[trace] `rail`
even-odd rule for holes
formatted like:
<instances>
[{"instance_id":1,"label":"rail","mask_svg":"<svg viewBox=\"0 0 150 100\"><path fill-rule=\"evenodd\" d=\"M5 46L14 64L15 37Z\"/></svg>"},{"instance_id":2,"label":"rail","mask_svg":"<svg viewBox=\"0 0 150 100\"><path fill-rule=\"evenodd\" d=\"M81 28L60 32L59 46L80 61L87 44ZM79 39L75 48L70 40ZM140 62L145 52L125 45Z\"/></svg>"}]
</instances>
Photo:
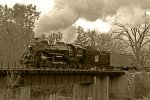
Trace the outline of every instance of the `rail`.
<instances>
[{"instance_id":1,"label":"rail","mask_svg":"<svg viewBox=\"0 0 150 100\"><path fill-rule=\"evenodd\" d=\"M53 63L53 64L46 62L45 63L43 62L34 63L30 64L22 64L18 61L11 62L9 61L0 61L0 71L13 70L20 70L24 71L22 70L30 71L28 70L35 71L59 71L66 72L64 71L71 72L73 71L86 72L84 71L89 72L98 72L96 73L101 72L124 72L128 70L130 70L130 68L127 69L127 70L121 67L103 66L87 65L72 64L58 63ZM142 70L149 71L150 71L150 67L143 67ZM132 68L131 69L132 71Z\"/></svg>"},{"instance_id":2,"label":"rail","mask_svg":"<svg viewBox=\"0 0 150 100\"><path fill-rule=\"evenodd\" d=\"M49 63L45 63L41 62L29 64L20 64L20 62L18 61L14 62L6 61L0 61L0 71L7 70L38 70L36 71L40 70L38 71L42 70L41 71L47 70L45 71L80 71L80 72L84 71L95 72L109 72L118 71L116 72L124 71L122 70L118 67L119 68L115 68L108 66L109 67L103 66L87 65L72 64L58 63L52 63L54 64Z\"/></svg>"}]
</instances>

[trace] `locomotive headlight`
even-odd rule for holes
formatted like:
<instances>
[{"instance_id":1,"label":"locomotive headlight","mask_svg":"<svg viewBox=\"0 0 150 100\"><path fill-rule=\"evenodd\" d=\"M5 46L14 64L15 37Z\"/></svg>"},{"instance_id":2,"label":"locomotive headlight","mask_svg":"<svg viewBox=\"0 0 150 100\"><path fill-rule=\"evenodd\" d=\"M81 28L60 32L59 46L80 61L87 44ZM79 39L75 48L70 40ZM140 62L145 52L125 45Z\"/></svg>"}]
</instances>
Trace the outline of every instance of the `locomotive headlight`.
<instances>
[{"instance_id":1,"label":"locomotive headlight","mask_svg":"<svg viewBox=\"0 0 150 100\"><path fill-rule=\"evenodd\" d=\"M32 49L30 48L32 48L29 44L27 48L30 50Z\"/></svg>"}]
</instances>

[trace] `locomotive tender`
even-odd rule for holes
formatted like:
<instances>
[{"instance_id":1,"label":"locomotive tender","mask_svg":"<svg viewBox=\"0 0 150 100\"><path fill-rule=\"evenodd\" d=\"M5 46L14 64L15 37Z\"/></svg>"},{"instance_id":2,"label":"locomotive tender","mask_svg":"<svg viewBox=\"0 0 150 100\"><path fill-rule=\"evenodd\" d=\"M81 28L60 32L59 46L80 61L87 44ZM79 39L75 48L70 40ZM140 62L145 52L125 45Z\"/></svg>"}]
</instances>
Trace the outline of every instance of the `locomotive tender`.
<instances>
[{"instance_id":1,"label":"locomotive tender","mask_svg":"<svg viewBox=\"0 0 150 100\"><path fill-rule=\"evenodd\" d=\"M120 62L118 59L119 63L117 66L115 56L108 52L102 51L100 52L98 51L94 48L90 46L87 46L83 47L79 45L75 44L69 44L62 42L57 42L53 44L48 44L48 42L44 40L42 41L37 40L34 45L30 46L29 45L27 49L24 53L21 60L20 61L21 64L26 66L27 67L31 67L38 68L42 67L47 68L52 68L52 67L57 65L61 66L66 65L69 67L70 66L72 66L76 68L102 68L107 68L109 69L115 67L126 67L121 65L120 65L119 66ZM122 56L118 56L119 60L122 57L122 65L124 62L125 60L123 56ZM127 59L125 63L129 63L128 62ZM128 57L127 58L128 60Z\"/></svg>"}]
</instances>

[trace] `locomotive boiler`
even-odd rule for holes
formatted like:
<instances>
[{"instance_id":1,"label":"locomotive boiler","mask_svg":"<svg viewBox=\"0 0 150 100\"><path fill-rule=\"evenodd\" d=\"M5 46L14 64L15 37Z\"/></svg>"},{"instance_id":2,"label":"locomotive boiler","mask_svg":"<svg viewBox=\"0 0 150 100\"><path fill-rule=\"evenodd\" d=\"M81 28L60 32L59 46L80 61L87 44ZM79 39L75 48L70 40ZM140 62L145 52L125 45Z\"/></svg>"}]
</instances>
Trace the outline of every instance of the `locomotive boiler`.
<instances>
[{"instance_id":1,"label":"locomotive boiler","mask_svg":"<svg viewBox=\"0 0 150 100\"><path fill-rule=\"evenodd\" d=\"M28 47L26 51L24 52L24 56L23 54L21 61L20 59L21 64L24 64L25 66L36 67L41 67L50 66L52 64L60 64L58 65L63 64L61 65L66 64L84 64L85 53L86 51L85 49L77 45L71 44L67 44L63 42L57 42L54 44L49 45L47 41L41 41L39 42L37 44L37 42L33 45ZM48 65L43 65L43 64L47 64Z\"/></svg>"}]
</instances>

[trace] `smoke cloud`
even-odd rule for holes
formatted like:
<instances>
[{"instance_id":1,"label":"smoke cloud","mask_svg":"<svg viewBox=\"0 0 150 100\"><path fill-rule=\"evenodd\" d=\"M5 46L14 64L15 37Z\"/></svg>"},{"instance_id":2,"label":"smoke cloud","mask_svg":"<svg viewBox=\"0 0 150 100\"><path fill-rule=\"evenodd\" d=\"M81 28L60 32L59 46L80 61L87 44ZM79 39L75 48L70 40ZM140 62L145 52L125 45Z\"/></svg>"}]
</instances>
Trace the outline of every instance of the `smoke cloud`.
<instances>
[{"instance_id":1,"label":"smoke cloud","mask_svg":"<svg viewBox=\"0 0 150 100\"><path fill-rule=\"evenodd\" d=\"M63 35L63 37L62 41L68 43L73 43L77 38L78 34L76 28L73 26L71 26L62 31Z\"/></svg>"},{"instance_id":2,"label":"smoke cloud","mask_svg":"<svg viewBox=\"0 0 150 100\"><path fill-rule=\"evenodd\" d=\"M128 17L131 21L131 16L127 16L129 15L133 15L135 18L138 14L138 11L134 9L137 8L141 10L149 9L150 7L150 1L148 0L55 0L54 3L55 4L53 10L52 10L46 15L42 15L37 22L36 22L34 31L38 34L43 33L47 33L52 30L64 29L68 27L73 25L79 18L83 18L90 21L95 21L95 20L104 18L108 16L119 15L119 14L123 16L122 20L126 21ZM133 22L137 22L133 20L138 20L133 18L132 19Z\"/></svg>"}]
</instances>

